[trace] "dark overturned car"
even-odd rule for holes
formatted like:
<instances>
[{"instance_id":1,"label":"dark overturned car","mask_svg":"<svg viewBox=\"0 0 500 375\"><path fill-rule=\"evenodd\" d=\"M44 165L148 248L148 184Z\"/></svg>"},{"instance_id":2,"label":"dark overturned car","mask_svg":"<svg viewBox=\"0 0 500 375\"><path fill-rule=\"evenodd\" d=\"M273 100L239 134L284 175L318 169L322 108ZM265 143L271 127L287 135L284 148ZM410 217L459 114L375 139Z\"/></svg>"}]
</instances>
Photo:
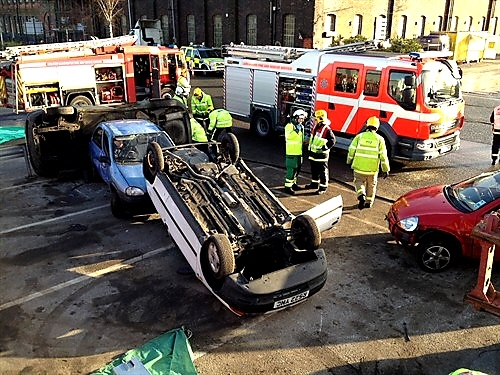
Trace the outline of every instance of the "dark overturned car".
<instances>
[{"instance_id":1,"label":"dark overturned car","mask_svg":"<svg viewBox=\"0 0 500 375\"><path fill-rule=\"evenodd\" d=\"M189 124L189 114L184 106L174 99L155 99L111 107L99 106L65 106L51 107L29 113L26 119L25 127L29 158L35 173L44 177L52 177L63 171L83 170L89 167L88 147L91 136L96 126L103 121L107 121L127 119L144 119L152 121L161 129L166 131L175 144L185 144L191 142L191 130Z\"/></svg>"},{"instance_id":2,"label":"dark overturned car","mask_svg":"<svg viewBox=\"0 0 500 375\"><path fill-rule=\"evenodd\" d=\"M320 248L322 231L332 228L341 218L343 202L340 195L329 200L298 216L294 216L273 194L240 158L238 141L233 134L226 134L216 143L181 145L163 148L156 142L149 143L143 163L143 168L148 194L172 238L182 252L195 274L222 303L237 315L265 313L282 309L303 301L317 292L324 286L327 278L327 264L324 250Z\"/></svg>"}]
</instances>

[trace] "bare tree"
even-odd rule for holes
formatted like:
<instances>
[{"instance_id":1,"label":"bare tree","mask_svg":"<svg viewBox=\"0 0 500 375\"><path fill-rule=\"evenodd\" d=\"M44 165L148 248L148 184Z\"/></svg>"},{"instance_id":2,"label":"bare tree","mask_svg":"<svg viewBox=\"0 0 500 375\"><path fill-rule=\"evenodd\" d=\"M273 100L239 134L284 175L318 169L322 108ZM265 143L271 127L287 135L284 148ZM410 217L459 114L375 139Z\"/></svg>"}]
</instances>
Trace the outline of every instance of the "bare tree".
<instances>
[{"instance_id":1,"label":"bare tree","mask_svg":"<svg viewBox=\"0 0 500 375\"><path fill-rule=\"evenodd\" d=\"M113 37L113 25L116 21L115 19L123 12L124 0L93 0L99 7L102 12L102 16L107 24L109 25L109 31L110 37Z\"/></svg>"}]
</instances>

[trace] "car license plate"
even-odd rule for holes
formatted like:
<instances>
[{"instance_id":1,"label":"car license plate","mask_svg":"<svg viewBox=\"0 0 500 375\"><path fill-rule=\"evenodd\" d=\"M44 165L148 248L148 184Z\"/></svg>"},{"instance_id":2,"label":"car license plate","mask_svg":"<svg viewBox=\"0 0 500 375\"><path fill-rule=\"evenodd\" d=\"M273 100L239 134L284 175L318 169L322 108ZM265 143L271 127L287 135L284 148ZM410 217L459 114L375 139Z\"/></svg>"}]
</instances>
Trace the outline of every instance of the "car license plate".
<instances>
[{"instance_id":1,"label":"car license plate","mask_svg":"<svg viewBox=\"0 0 500 375\"><path fill-rule=\"evenodd\" d=\"M451 146L447 145L445 146L443 146L440 151L442 153L446 153L450 151L451 150Z\"/></svg>"},{"instance_id":2,"label":"car license plate","mask_svg":"<svg viewBox=\"0 0 500 375\"><path fill-rule=\"evenodd\" d=\"M274 309L280 308L297 302L302 300L308 297L310 291L306 291L291 297L276 301L273 306Z\"/></svg>"}]
</instances>

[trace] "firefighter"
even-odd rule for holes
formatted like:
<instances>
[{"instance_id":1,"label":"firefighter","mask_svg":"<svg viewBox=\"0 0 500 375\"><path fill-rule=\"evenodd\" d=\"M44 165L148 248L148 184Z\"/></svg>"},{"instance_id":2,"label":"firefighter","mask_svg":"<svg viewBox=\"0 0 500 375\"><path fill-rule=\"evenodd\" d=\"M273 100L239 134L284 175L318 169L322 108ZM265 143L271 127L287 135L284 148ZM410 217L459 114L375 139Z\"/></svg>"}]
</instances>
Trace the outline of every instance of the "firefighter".
<instances>
[{"instance_id":1,"label":"firefighter","mask_svg":"<svg viewBox=\"0 0 500 375\"><path fill-rule=\"evenodd\" d=\"M495 107L492 112L490 117L490 121L492 124L493 139L492 142L491 157L492 161L491 165L495 165L498 158L500 147L500 105Z\"/></svg>"},{"instance_id":2,"label":"firefighter","mask_svg":"<svg viewBox=\"0 0 500 375\"><path fill-rule=\"evenodd\" d=\"M208 127L208 120L209 114L214 108L212 99L210 95L205 93L198 87L196 87L191 98L191 110L195 119L199 122L206 128Z\"/></svg>"},{"instance_id":3,"label":"firefighter","mask_svg":"<svg viewBox=\"0 0 500 375\"><path fill-rule=\"evenodd\" d=\"M191 129L192 133L192 138L193 142L208 142L208 139L205 130L199 123L197 120L191 117L190 120Z\"/></svg>"},{"instance_id":4,"label":"firefighter","mask_svg":"<svg viewBox=\"0 0 500 375\"><path fill-rule=\"evenodd\" d=\"M186 108L188 107L187 98L185 94L185 92L183 88L179 86L177 86L175 90L175 94L173 97L173 99L177 100L181 103L186 106Z\"/></svg>"},{"instance_id":5,"label":"firefighter","mask_svg":"<svg viewBox=\"0 0 500 375\"><path fill-rule=\"evenodd\" d=\"M228 111L224 109L217 109L213 110L209 110L209 123L207 131L207 135L210 140L218 140L220 134L224 131L228 133L232 133L232 117Z\"/></svg>"},{"instance_id":6,"label":"firefighter","mask_svg":"<svg viewBox=\"0 0 500 375\"><path fill-rule=\"evenodd\" d=\"M357 196L359 210L372 207L375 197L379 168L381 167L385 179L388 175L390 169L385 141L382 136L376 133L380 125L379 119L374 116L368 119L366 123L366 131L358 134L352 141L348 149L347 163L353 170L354 177L353 182Z\"/></svg>"},{"instance_id":7,"label":"firefighter","mask_svg":"<svg viewBox=\"0 0 500 375\"><path fill-rule=\"evenodd\" d=\"M329 151L335 145L336 139L330 127L330 120L328 119L326 110L317 110L314 115L315 124L312 130L309 142L309 158L311 165L311 170L312 178L311 183L305 186L305 189L317 189L316 194L320 195L325 193L327 189L329 180L328 169Z\"/></svg>"},{"instance_id":8,"label":"firefighter","mask_svg":"<svg viewBox=\"0 0 500 375\"><path fill-rule=\"evenodd\" d=\"M296 183L303 159L302 154L302 150L304 142L304 122L307 117L307 113L304 110L300 109L294 112L291 120L285 127L286 162L286 172L284 188L285 193L292 195L297 191L303 189Z\"/></svg>"},{"instance_id":9,"label":"firefighter","mask_svg":"<svg viewBox=\"0 0 500 375\"><path fill-rule=\"evenodd\" d=\"M181 87L184 90L186 97L189 97L191 88L190 82L189 71L187 68L181 68L181 73L177 81L177 86Z\"/></svg>"}]
</instances>

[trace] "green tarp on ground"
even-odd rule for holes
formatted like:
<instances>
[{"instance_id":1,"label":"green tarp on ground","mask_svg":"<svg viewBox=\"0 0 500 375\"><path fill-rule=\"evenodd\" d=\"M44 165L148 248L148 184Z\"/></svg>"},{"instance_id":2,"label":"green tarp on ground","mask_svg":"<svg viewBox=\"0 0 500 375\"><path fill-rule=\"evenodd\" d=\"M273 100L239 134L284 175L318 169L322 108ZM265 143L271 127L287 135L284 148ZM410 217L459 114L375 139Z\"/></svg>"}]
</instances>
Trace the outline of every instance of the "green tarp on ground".
<instances>
[{"instance_id":1,"label":"green tarp on ground","mask_svg":"<svg viewBox=\"0 0 500 375\"><path fill-rule=\"evenodd\" d=\"M115 375L114 369L123 364L127 364L133 360L139 360L152 375L198 375L198 374L193 362L193 354L188 339L185 334L184 329L181 328L170 331L150 341L138 348L130 350L90 375Z\"/></svg>"},{"instance_id":2,"label":"green tarp on ground","mask_svg":"<svg viewBox=\"0 0 500 375\"><path fill-rule=\"evenodd\" d=\"M1 126L0 129L0 144L2 144L12 140L25 138L25 131L24 127L8 126Z\"/></svg>"}]
</instances>

